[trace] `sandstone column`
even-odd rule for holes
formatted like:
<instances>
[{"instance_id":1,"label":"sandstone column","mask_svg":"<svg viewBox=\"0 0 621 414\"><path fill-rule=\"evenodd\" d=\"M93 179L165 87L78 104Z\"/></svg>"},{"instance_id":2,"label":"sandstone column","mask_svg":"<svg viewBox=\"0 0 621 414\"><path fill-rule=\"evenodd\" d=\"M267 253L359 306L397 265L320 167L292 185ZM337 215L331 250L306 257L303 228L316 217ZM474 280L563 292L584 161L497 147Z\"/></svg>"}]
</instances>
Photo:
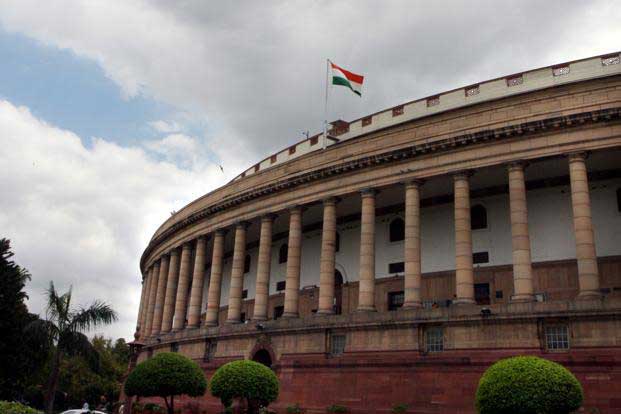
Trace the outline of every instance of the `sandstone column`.
<instances>
[{"instance_id":1,"label":"sandstone column","mask_svg":"<svg viewBox=\"0 0 621 414\"><path fill-rule=\"evenodd\" d=\"M299 317L299 300L300 278L301 251L302 237L302 207L296 206L289 209L290 215L286 272L285 294L284 303L284 310L283 317Z\"/></svg>"},{"instance_id":2,"label":"sandstone column","mask_svg":"<svg viewBox=\"0 0 621 414\"><path fill-rule=\"evenodd\" d=\"M269 291L269 285L271 261L272 231L275 215L269 214L261 218L260 238L258 259L256 281L256 288L253 318L255 320L262 321L267 319Z\"/></svg>"},{"instance_id":3,"label":"sandstone column","mask_svg":"<svg viewBox=\"0 0 621 414\"><path fill-rule=\"evenodd\" d=\"M151 336L153 321L154 311L156 299L156 294L159 276L159 272L160 264L157 260L151 268L151 282L149 290L149 299L148 303L146 319L146 323L143 337L146 338Z\"/></svg>"},{"instance_id":4,"label":"sandstone column","mask_svg":"<svg viewBox=\"0 0 621 414\"><path fill-rule=\"evenodd\" d=\"M320 265L320 280L319 303L318 314L334 314L334 285L335 263L336 224L336 198L329 198L324 200L323 223Z\"/></svg>"},{"instance_id":5,"label":"sandstone column","mask_svg":"<svg viewBox=\"0 0 621 414\"><path fill-rule=\"evenodd\" d=\"M456 268L455 279L456 295L455 304L474 304L474 282L472 252L472 244L469 189L469 173L463 172L454 175L454 210L455 230Z\"/></svg>"},{"instance_id":6,"label":"sandstone column","mask_svg":"<svg viewBox=\"0 0 621 414\"><path fill-rule=\"evenodd\" d=\"M371 189L366 189L361 192L361 225L359 269L359 290L358 311L375 311L375 212L375 190Z\"/></svg>"},{"instance_id":7,"label":"sandstone column","mask_svg":"<svg viewBox=\"0 0 621 414\"><path fill-rule=\"evenodd\" d=\"M202 305L206 259L206 250L207 238L204 236L199 236L197 240L193 275L192 279L188 320L188 328L195 328L200 325L201 309Z\"/></svg>"},{"instance_id":8,"label":"sandstone column","mask_svg":"<svg viewBox=\"0 0 621 414\"><path fill-rule=\"evenodd\" d=\"M186 305L190 279L191 255L191 244L189 242L183 244L180 263L179 278L175 307L175 315L173 325L173 331L177 331L183 329L185 325L187 312Z\"/></svg>"},{"instance_id":9,"label":"sandstone column","mask_svg":"<svg viewBox=\"0 0 621 414\"><path fill-rule=\"evenodd\" d=\"M593 229L588 182L587 172L584 153L575 153L569 155L569 163L573 217L576 247L576 255L578 268L579 290L578 299L595 299L601 296L598 273L598 268Z\"/></svg>"},{"instance_id":10,"label":"sandstone column","mask_svg":"<svg viewBox=\"0 0 621 414\"><path fill-rule=\"evenodd\" d=\"M509 164L508 168L509 182L510 212L512 243L513 273L514 283L514 294L510 300L514 302L526 302L534 300L534 294L531 258L526 193L524 173L524 167L522 163L517 162Z\"/></svg>"},{"instance_id":11,"label":"sandstone column","mask_svg":"<svg viewBox=\"0 0 621 414\"><path fill-rule=\"evenodd\" d=\"M152 335L157 335L160 333L163 314L163 307L165 299L168 272L169 268L169 255L164 255L161 259L158 281L155 305L153 320L153 324L151 332Z\"/></svg>"},{"instance_id":12,"label":"sandstone column","mask_svg":"<svg viewBox=\"0 0 621 414\"><path fill-rule=\"evenodd\" d=\"M164 303L162 323L161 332L164 333L170 332L172 325L175 308L175 300L177 292L177 288L179 272L179 253L177 247L170 252L170 258L166 289L166 294Z\"/></svg>"},{"instance_id":13,"label":"sandstone column","mask_svg":"<svg viewBox=\"0 0 621 414\"><path fill-rule=\"evenodd\" d=\"M234 247L229 294L229 301L228 308L227 323L240 323L241 313L243 282L246 240L246 231L247 223L244 222L236 224Z\"/></svg>"},{"instance_id":14,"label":"sandstone column","mask_svg":"<svg viewBox=\"0 0 621 414\"><path fill-rule=\"evenodd\" d=\"M216 230L214 236L211 269L208 293L207 307L206 311L205 326L218 326L221 291L222 272L224 245L224 236L225 234L223 230Z\"/></svg>"},{"instance_id":15,"label":"sandstone column","mask_svg":"<svg viewBox=\"0 0 621 414\"><path fill-rule=\"evenodd\" d=\"M422 281L421 270L421 254L420 231L420 187L423 182L416 180L405 183L405 228L404 251L405 272L404 279L404 302L403 309L422 307L421 296L421 285Z\"/></svg>"},{"instance_id":16,"label":"sandstone column","mask_svg":"<svg viewBox=\"0 0 621 414\"><path fill-rule=\"evenodd\" d=\"M146 304L145 304L148 300L146 296L148 295L149 271L147 271L142 280L141 298L140 301L137 320L136 332L138 333L138 337L142 336L141 330L145 327L143 318L144 316L144 311Z\"/></svg>"}]
</instances>

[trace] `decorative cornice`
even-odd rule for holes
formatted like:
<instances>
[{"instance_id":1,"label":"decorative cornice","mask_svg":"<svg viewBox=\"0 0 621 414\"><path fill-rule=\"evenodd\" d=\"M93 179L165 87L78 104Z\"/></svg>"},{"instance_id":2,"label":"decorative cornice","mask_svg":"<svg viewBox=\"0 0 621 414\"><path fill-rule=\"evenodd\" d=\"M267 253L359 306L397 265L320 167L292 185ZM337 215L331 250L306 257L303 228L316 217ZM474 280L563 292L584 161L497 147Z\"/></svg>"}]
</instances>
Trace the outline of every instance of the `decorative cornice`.
<instances>
[{"instance_id":1,"label":"decorative cornice","mask_svg":"<svg viewBox=\"0 0 621 414\"><path fill-rule=\"evenodd\" d=\"M143 253L140 264L144 267L145 260L155 248L170 236L185 228L214 214L222 212L252 200L284 191L316 181L342 174L360 170L369 167L383 165L406 160L433 153L447 152L456 148L483 142L494 141L520 136L533 135L544 131L581 126L588 123L601 123L621 118L621 107L616 107L550 118L479 131L450 137L432 142L417 144L382 153L364 157L300 174L293 177L286 178L271 184L254 188L236 195L195 212L184 219L174 224L152 240Z\"/></svg>"}]
</instances>

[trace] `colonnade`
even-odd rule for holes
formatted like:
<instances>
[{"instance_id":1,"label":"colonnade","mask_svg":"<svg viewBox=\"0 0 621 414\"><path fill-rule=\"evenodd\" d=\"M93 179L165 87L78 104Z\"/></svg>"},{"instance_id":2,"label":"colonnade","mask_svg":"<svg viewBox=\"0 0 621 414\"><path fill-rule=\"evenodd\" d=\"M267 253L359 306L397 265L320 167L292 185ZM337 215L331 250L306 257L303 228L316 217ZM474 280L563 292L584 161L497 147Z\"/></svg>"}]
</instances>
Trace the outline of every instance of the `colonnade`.
<instances>
[{"instance_id":1,"label":"colonnade","mask_svg":"<svg viewBox=\"0 0 621 414\"><path fill-rule=\"evenodd\" d=\"M144 275L138 322L140 338L146 338L186 328L200 327L205 273L207 236L200 236L194 241L185 243L180 248L175 248L155 261ZM586 165L584 153L573 153L568 156L571 196L578 268L579 292L578 298L596 298L600 295ZM534 293L524 171L524 163L514 162L507 165L508 176L513 269L514 294L510 300L516 302L534 301ZM475 304L472 235L470 216L470 171L453 173L455 248L455 296L453 304ZM424 183L420 179L404 182L405 202L404 273L404 308L422 307L421 280L420 190ZM358 312L375 311L375 203L378 191L364 188L361 192L361 226ZM318 314L334 314L334 278L336 243L337 197L323 199L323 220L319 271L320 277ZM300 272L302 241L302 205L288 209L289 221L288 248L283 318L299 317ZM261 218L255 302L253 315L255 320L266 320L268 312L270 266L274 215L269 213ZM227 323L240 323L241 314L247 222L240 222L235 225ZM213 247L204 326L214 326L218 324L222 280L225 228L213 232ZM190 275L191 248L195 249L193 274ZM185 303L190 285L191 289L189 303Z\"/></svg>"}]
</instances>

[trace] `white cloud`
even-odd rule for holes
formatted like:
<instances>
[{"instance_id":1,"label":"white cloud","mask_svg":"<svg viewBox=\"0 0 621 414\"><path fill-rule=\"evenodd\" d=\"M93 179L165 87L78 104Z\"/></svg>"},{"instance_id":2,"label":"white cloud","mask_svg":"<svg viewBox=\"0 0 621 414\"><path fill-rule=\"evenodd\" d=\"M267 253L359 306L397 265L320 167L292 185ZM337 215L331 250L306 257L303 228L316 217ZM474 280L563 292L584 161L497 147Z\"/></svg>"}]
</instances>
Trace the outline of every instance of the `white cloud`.
<instances>
[{"instance_id":1,"label":"white cloud","mask_svg":"<svg viewBox=\"0 0 621 414\"><path fill-rule=\"evenodd\" d=\"M0 127L3 150L0 154L0 222L1 236L11 239L17 262L32 272L33 278L27 287L30 296L29 307L36 312L41 312L43 300L42 291L52 279L62 290L73 284L76 302L85 304L96 298L109 301L120 314L121 322L106 330L109 334L130 338L134 328L140 292L139 258L151 235L171 211L225 182L225 178L217 166L193 163L185 170L166 160L158 161L142 148L124 148L100 138L94 140L90 148L85 147L78 136L35 118L27 108L17 107L6 101L0 101ZM160 142L161 150L167 154L173 149L181 156L184 151L192 151L197 144L192 138L172 134Z\"/></svg>"},{"instance_id":2,"label":"white cloud","mask_svg":"<svg viewBox=\"0 0 621 414\"><path fill-rule=\"evenodd\" d=\"M182 129L180 125L175 121L171 121L159 120L150 123L151 127L156 131L164 133L173 133L180 132Z\"/></svg>"}]
</instances>

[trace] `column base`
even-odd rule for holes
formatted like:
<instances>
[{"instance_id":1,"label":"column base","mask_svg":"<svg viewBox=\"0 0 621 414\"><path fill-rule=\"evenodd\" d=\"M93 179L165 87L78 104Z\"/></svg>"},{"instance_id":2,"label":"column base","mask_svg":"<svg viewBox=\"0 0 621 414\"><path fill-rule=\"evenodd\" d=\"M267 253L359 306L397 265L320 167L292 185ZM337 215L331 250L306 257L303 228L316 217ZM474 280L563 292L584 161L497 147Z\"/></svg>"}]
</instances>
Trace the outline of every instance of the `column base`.
<instances>
[{"instance_id":1,"label":"column base","mask_svg":"<svg viewBox=\"0 0 621 414\"><path fill-rule=\"evenodd\" d=\"M333 315L335 314L334 310L331 309L327 310L321 310L321 309L316 312L316 315Z\"/></svg>"},{"instance_id":2,"label":"column base","mask_svg":"<svg viewBox=\"0 0 621 414\"><path fill-rule=\"evenodd\" d=\"M218 326L218 323L216 322L206 322L202 325L205 327L214 327Z\"/></svg>"},{"instance_id":3,"label":"column base","mask_svg":"<svg viewBox=\"0 0 621 414\"><path fill-rule=\"evenodd\" d=\"M191 325L187 325L186 328L187 329L192 329L199 328L200 326L200 324L195 324Z\"/></svg>"},{"instance_id":4,"label":"column base","mask_svg":"<svg viewBox=\"0 0 621 414\"><path fill-rule=\"evenodd\" d=\"M295 312L286 312L280 317L285 318L299 318L299 313Z\"/></svg>"},{"instance_id":5,"label":"column base","mask_svg":"<svg viewBox=\"0 0 621 414\"><path fill-rule=\"evenodd\" d=\"M535 302L536 300L534 295L530 294L522 294L520 295L513 295L510 299L510 303L522 303Z\"/></svg>"},{"instance_id":6,"label":"column base","mask_svg":"<svg viewBox=\"0 0 621 414\"><path fill-rule=\"evenodd\" d=\"M455 305L475 305L476 303L476 301L472 299L468 298L458 298L454 300L453 300L452 304Z\"/></svg>"},{"instance_id":7,"label":"column base","mask_svg":"<svg viewBox=\"0 0 621 414\"><path fill-rule=\"evenodd\" d=\"M418 301L419 302L414 302L404 303L401 309L405 310L418 309L422 308L423 307L422 302Z\"/></svg>"},{"instance_id":8,"label":"column base","mask_svg":"<svg viewBox=\"0 0 621 414\"><path fill-rule=\"evenodd\" d=\"M375 307L373 306L368 306L364 307L358 307L356 311L359 312L375 312L377 311Z\"/></svg>"},{"instance_id":9,"label":"column base","mask_svg":"<svg viewBox=\"0 0 621 414\"><path fill-rule=\"evenodd\" d=\"M253 317L252 321L255 322L262 322L267 320L267 317L265 316L261 316L257 317Z\"/></svg>"},{"instance_id":10,"label":"column base","mask_svg":"<svg viewBox=\"0 0 621 414\"><path fill-rule=\"evenodd\" d=\"M227 319L226 322L226 324L240 324L242 323L241 320L237 319Z\"/></svg>"},{"instance_id":11,"label":"column base","mask_svg":"<svg viewBox=\"0 0 621 414\"><path fill-rule=\"evenodd\" d=\"M578 295L577 295L575 299L578 300L598 300L602 298L603 296L600 291L596 290L589 290L587 291L580 291Z\"/></svg>"}]
</instances>

